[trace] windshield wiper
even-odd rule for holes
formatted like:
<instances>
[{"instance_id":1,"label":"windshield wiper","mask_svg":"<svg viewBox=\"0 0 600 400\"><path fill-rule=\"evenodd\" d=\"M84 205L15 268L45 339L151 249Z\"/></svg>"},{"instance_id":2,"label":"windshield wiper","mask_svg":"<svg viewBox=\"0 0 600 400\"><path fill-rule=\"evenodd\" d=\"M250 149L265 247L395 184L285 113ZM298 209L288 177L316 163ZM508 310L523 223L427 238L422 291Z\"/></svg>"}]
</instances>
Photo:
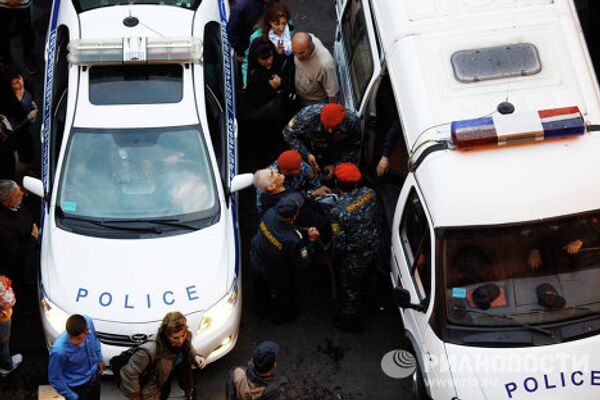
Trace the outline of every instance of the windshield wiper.
<instances>
[{"instance_id":1,"label":"windshield wiper","mask_svg":"<svg viewBox=\"0 0 600 400\"><path fill-rule=\"evenodd\" d=\"M103 222L108 223L147 223L168 226L183 228L190 230L197 230L200 229L192 225L186 224L181 222L177 219L145 219L134 219L112 220L103 220Z\"/></svg>"},{"instance_id":2,"label":"windshield wiper","mask_svg":"<svg viewBox=\"0 0 600 400\"><path fill-rule=\"evenodd\" d=\"M111 224L110 221L96 220L84 217L70 215L66 215L60 206L56 206L57 216L61 219L66 219L84 222L94 225L106 228L117 230L132 232L149 232L158 234L162 233L160 229L156 227L129 227Z\"/></svg>"},{"instance_id":3,"label":"windshield wiper","mask_svg":"<svg viewBox=\"0 0 600 400\"><path fill-rule=\"evenodd\" d=\"M467 309L466 307L459 305L454 305L452 308L453 311L467 312L494 318L501 319L513 322L515 324L525 328L531 330L550 336L554 337L554 332L544 328L542 328L524 323L518 321L512 317L504 315L495 314L480 310L476 309Z\"/></svg>"}]
</instances>

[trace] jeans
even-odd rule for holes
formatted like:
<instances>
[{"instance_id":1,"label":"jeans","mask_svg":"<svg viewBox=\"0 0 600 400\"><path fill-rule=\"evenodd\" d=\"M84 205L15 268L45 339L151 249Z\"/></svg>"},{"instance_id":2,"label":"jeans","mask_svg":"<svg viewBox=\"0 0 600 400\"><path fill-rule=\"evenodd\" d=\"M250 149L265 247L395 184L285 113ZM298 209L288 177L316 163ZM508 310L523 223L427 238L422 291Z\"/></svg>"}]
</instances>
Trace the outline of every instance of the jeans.
<instances>
[{"instance_id":1,"label":"jeans","mask_svg":"<svg viewBox=\"0 0 600 400\"><path fill-rule=\"evenodd\" d=\"M0 320L0 368L2 369L9 370L13 368L13 364L10 352L9 346L10 342L11 324L11 319L4 320Z\"/></svg>"},{"instance_id":2,"label":"jeans","mask_svg":"<svg viewBox=\"0 0 600 400\"><path fill-rule=\"evenodd\" d=\"M78 396L80 400L100 400L101 396L100 376L98 374L92 378L88 383L75 387L70 387Z\"/></svg>"}]
</instances>

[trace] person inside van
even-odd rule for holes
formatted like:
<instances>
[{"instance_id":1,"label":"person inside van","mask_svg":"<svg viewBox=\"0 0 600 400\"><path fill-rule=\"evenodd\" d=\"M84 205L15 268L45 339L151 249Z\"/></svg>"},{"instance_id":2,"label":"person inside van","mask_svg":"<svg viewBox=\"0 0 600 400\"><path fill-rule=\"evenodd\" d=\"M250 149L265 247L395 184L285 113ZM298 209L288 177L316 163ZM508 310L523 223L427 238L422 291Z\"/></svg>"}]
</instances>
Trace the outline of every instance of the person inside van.
<instances>
[{"instance_id":1,"label":"person inside van","mask_svg":"<svg viewBox=\"0 0 600 400\"><path fill-rule=\"evenodd\" d=\"M538 270L542 267L547 267L553 270L571 269L588 263L588 256L595 257L597 260L600 255L600 225L596 217L580 218L578 221L564 224L549 224L544 227L543 236L528 253L527 262L532 271Z\"/></svg>"},{"instance_id":2,"label":"person inside van","mask_svg":"<svg viewBox=\"0 0 600 400\"><path fill-rule=\"evenodd\" d=\"M452 266L449 270L449 287L460 287L492 281L496 279L492 266L492 258L487 250L479 246L464 246L457 250L452 258Z\"/></svg>"}]
</instances>

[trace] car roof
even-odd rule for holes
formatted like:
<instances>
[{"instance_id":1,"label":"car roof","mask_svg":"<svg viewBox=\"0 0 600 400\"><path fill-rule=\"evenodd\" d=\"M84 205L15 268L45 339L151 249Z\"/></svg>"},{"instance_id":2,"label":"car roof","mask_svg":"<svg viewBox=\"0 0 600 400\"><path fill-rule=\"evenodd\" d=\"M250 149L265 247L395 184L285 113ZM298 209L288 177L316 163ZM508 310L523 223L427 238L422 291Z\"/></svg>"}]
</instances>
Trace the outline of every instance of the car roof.
<instances>
[{"instance_id":1,"label":"car roof","mask_svg":"<svg viewBox=\"0 0 600 400\"><path fill-rule=\"evenodd\" d=\"M96 128L139 128L198 124L194 86L195 78L202 74L202 67L198 65L191 65L183 70L183 93L181 101L174 103L140 104L94 105L89 100L89 68L80 68L79 72L77 100L75 112L74 126ZM174 6L142 5L102 7L83 12L79 16L79 39L92 39L134 37L158 38L163 37L187 37L191 36L194 11ZM132 15L139 19L139 24L134 27L128 27L123 23L124 19Z\"/></svg>"},{"instance_id":2,"label":"car roof","mask_svg":"<svg viewBox=\"0 0 600 400\"><path fill-rule=\"evenodd\" d=\"M494 114L499 103L507 100L514 105L517 113L573 106L578 106L587 122L600 123L600 93L572 0L525 0L476 2L465 0L378 0L371 3L387 66L401 117L405 139L411 149L432 131L439 137L450 138L450 125L452 121L477 118ZM600 149L600 141L594 133L579 138L548 143L467 152L455 150L437 151L427 156L416 171L417 180L436 226L487 225L533 220L600 208L600 195L590 183L600 179L600 168L593 168ZM464 83L457 81L450 58L457 51L487 48L529 42L537 49L542 68L538 74Z\"/></svg>"}]
</instances>

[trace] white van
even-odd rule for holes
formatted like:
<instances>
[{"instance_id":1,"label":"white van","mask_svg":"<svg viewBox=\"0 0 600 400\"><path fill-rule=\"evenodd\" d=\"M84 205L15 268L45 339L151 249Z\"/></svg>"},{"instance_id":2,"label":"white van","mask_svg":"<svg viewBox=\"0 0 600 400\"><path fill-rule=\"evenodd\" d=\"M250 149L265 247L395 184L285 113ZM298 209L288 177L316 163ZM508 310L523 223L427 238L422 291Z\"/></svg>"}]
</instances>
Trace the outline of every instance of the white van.
<instances>
[{"instance_id":1,"label":"white van","mask_svg":"<svg viewBox=\"0 0 600 400\"><path fill-rule=\"evenodd\" d=\"M235 347L241 314L241 287L239 233L234 192L251 184L252 174L238 175L231 50L224 30L229 6L225 0L144 1L54 0L46 49L45 95L42 134L42 181L26 176L24 186L43 198L40 278L39 282L42 323L49 344L64 330L66 318L75 312L93 317L105 361L129 347L153 337L164 315L173 310L186 314L196 350L213 362Z\"/></svg>"},{"instance_id":2,"label":"white van","mask_svg":"<svg viewBox=\"0 0 600 400\"><path fill-rule=\"evenodd\" d=\"M600 92L572 0L405 0L337 0L338 27L334 51L346 106L359 112L364 124L363 165L370 176L380 157L385 134L394 120L400 119L402 131L391 157L391 172L377 181L391 233L391 280L398 296L405 329L418 363L413 379L416 398L475 400L589 399L600 397L600 134L595 132L600 122Z\"/></svg>"}]
</instances>

